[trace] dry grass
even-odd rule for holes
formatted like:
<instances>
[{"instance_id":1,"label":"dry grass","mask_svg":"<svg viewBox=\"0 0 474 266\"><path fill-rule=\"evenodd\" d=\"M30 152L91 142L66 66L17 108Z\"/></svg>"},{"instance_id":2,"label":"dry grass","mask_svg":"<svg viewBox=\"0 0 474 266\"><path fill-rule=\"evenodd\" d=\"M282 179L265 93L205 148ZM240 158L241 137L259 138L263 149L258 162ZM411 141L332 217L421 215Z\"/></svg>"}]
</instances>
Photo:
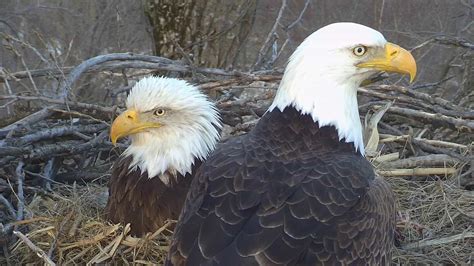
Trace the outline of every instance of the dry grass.
<instances>
[{"instance_id":1,"label":"dry grass","mask_svg":"<svg viewBox=\"0 0 474 266\"><path fill-rule=\"evenodd\" d=\"M116 263L151 264L162 264L167 252L171 231L167 228L171 223L143 238L130 237L128 226L110 224L101 218L101 212L106 195L106 187L90 184L86 186L73 186L59 185L54 187L54 191L45 195L35 195L26 209L34 217L20 222L27 238L58 264L76 264L110 262ZM387 177L397 195L399 207L398 238L402 245L394 250L393 262L398 264L431 263L446 263L461 264L471 261L472 251L474 244L474 231L472 227L474 211L474 193L459 188L456 184L456 176L434 181L411 181L397 177ZM41 258L19 238L11 247L9 263L15 264L37 263ZM0 264L6 264L6 258L0 258Z\"/></svg>"},{"instance_id":2,"label":"dry grass","mask_svg":"<svg viewBox=\"0 0 474 266\"><path fill-rule=\"evenodd\" d=\"M401 246L395 250L393 258L394 263L405 265L418 263L431 264L443 263L460 265L472 263L473 258L474 236L473 222L474 218L474 192L458 188L456 176L442 180L417 182L406 180L402 178L387 178L398 198L399 210L399 219L397 226L400 233Z\"/></svg>"},{"instance_id":3,"label":"dry grass","mask_svg":"<svg viewBox=\"0 0 474 266\"><path fill-rule=\"evenodd\" d=\"M33 243L42 250L58 264L76 264L109 262L146 264L155 263L162 264L167 248L167 243L172 232L168 228L171 222L161 228L155 232L143 238L136 238L129 235L129 226L115 225L106 222L101 216L101 211L104 200L104 193L105 187L94 185L80 186L75 187L61 185L55 188L53 192L43 196L36 195L27 208L34 218L23 220L21 224L26 230L25 236ZM14 265L38 262L39 256L19 238L11 247L9 262ZM0 264L6 264L6 259L0 258Z\"/></svg>"}]
</instances>

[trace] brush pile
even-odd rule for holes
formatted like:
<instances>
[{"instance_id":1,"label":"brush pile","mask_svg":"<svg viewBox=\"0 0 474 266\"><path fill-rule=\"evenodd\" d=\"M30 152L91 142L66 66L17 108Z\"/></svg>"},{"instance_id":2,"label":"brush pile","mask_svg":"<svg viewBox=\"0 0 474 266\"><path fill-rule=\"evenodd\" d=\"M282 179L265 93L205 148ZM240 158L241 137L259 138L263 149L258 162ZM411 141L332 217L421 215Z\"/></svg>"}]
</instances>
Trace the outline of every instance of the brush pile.
<instances>
[{"instance_id":1,"label":"brush pile","mask_svg":"<svg viewBox=\"0 0 474 266\"><path fill-rule=\"evenodd\" d=\"M43 262L49 264L121 263L162 264L172 232L169 228L174 221L143 238L129 236L129 225L111 225L101 217L107 198L107 184L110 167L126 146L125 141L114 148L108 137L110 122L123 108L127 92L140 77L151 74L182 77L197 85L217 103L224 121L223 138L248 132L265 112L274 96L281 77L281 70L249 73L197 67L160 57L130 54L110 54L92 58L73 68L29 70L15 73L0 72L0 82L7 86L28 78L34 86L32 90L16 94L0 95L0 109L10 114L9 118L0 122L0 251L0 265L11 265ZM399 264L427 263L432 264L473 264L474 230L474 155L473 151L474 113L474 95L471 89L455 103L424 92L433 87L444 86L442 82L408 87L393 85L369 85L360 89L360 114L364 124L367 155L381 175L390 182L397 196L399 205L396 244L392 262ZM37 87L53 79L57 81L55 90L44 93ZM92 90L101 90L102 98L87 94Z\"/></svg>"}]
</instances>

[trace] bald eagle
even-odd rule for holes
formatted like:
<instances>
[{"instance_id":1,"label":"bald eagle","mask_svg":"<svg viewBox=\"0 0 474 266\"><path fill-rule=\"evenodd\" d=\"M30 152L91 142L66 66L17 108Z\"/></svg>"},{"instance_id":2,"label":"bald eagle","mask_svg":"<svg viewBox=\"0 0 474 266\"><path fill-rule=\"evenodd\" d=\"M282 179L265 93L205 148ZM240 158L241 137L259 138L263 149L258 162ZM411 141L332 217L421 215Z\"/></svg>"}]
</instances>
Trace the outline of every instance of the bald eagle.
<instances>
[{"instance_id":1,"label":"bald eagle","mask_svg":"<svg viewBox=\"0 0 474 266\"><path fill-rule=\"evenodd\" d=\"M337 23L323 27L306 38L290 58L273 103L252 131L221 144L201 167L193 180L175 231L166 264L185 265L382 265L389 264L395 226L395 204L393 192L384 180L376 176L372 166L365 158L356 94L359 84L381 71L409 74L412 80L416 73L416 62L407 50L386 41L382 34L368 27L352 23Z\"/></svg>"},{"instance_id":2,"label":"bald eagle","mask_svg":"<svg viewBox=\"0 0 474 266\"><path fill-rule=\"evenodd\" d=\"M115 119L111 127L110 136L114 145L118 139L130 135L131 143L114 165L109 183L109 196L106 208L106 215L109 220L115 223L131 224L131 234L140 236L148 232L154 232L164 224L167 219L177 219L181 210L191 180L196 170L214 148L219 138L219 130L221 126L218 113L213 103L195 87L182 80L158 77L147 77L137 82L131 90L126 102L127 110Z\"/></svg>"}]
</instances>

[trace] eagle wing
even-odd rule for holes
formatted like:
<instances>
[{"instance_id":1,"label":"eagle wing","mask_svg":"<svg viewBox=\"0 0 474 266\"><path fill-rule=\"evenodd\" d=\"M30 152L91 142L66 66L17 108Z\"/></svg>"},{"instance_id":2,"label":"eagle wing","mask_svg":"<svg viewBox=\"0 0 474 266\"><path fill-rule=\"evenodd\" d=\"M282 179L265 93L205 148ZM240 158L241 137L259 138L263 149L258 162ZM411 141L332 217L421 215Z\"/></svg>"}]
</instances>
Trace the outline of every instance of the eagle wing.
<instances>
[{"instance_id":1,"label":"eagle wing","mask_svg":"<svg viewBox=\"0 0 474 266\"><path fill-rule=\"evenodd\" d=\"M195 265L204 264L237 265L312 264L356 263L367 264L383 262L393 240L394 204L392 192L386 183L375 177L372 167L365 159L352 153L337 153L325 151L302 154L276 154L266 145L242 135L221 145L199 170L194 179L174 235L167 263L175 265ZM285 159L279 161L276 157ZM282 143L278 145L292 145Z\"/></svg>"}]
</instances>

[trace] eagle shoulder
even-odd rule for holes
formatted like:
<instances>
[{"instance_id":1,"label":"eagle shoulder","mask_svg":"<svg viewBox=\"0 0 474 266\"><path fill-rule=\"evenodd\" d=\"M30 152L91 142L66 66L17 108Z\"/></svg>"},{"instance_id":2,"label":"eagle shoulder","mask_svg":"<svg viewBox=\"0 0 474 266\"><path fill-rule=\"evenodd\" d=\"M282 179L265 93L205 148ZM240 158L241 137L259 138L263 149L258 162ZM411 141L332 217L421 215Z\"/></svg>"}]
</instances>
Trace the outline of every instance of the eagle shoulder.
<instances>
[{"instance_id":1,"label":"eagle shoulder","mask_svg":"<svg viewBox=\"0 0 474 266\"><path fill-rule=\"evenodd\" d=\"M367 219L388 219L383 213L378 216L376 212L389 207L379 206L379 196L387 195L385 186L379 187L379 181L375 177L371 165L363 158L350 153L301 154L291 160L279 161L270 155L271 151L263 149L256 142L244 145L241 137L223 144L219 147L198 172L193 183L180 219L170 251L170 263L177 264L186 260L194 263L209 262L226 264L238 261L240 263L288 263L309 260L314 262L326 259L343 259L347 243L342 243L340 248L329 248L324 246L345 239L359 238L362 236L345 228L349 235L340 235L338 229L356 216L351 212L357 211L358 216L363 222ZM317 251L326 250L326 254L311 253L310 246L318 247L317 243L323 243L323 249L312 249ZM369 225L378 225L372 221ZM355 239L354 245L359 245Z\"/></svg>"}]
</instances>

